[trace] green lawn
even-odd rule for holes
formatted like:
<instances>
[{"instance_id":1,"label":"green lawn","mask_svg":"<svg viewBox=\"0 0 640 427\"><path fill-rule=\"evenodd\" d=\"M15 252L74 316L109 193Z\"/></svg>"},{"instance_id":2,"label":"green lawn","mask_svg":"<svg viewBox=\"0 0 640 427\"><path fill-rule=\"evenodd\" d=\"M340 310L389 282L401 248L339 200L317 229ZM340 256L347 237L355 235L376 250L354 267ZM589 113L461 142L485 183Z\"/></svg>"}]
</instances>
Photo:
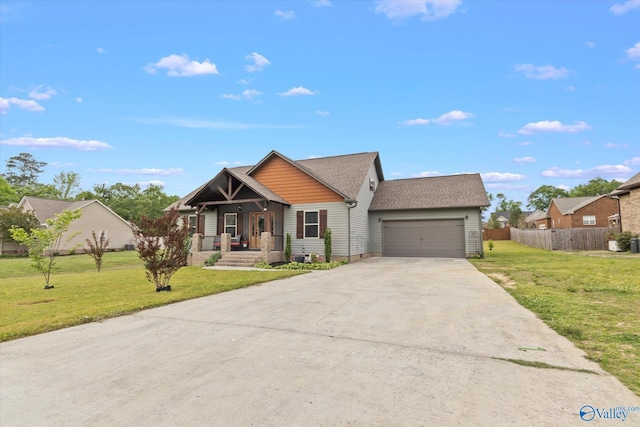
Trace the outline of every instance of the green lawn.
<instances>
[{"instance_id":1,"label":"green lawn","mask_svg":"<svg viewBox=\"0 0 640 427\"><path fill-rule=\"evenodd\" d=\"M137 257L137 251L105 253L102 271L98 273L92 258L87 255L64 256L57 258L57 267L51 278L51 283L56 288L44 291L44 277L31 266L28 258L0 258L0 342L89 322L105 319L175 302L204 296L300 274L305 272L280 270L262 271L206 270L199 267L183 267L171 279L172 292L155 292L155 285L147 281L142 263Z\"/></svg>"},{"instance_id":2,"label":"green lawn","mask_svg":"<svg viewBox=\"0 0 640 427\"><path fill-rule=\"evenodd\" d=\"M616 377L633 391L640 396L640 298L640 255L603 252L554 252L527 247L510 241L496 241L494 249L490 252L485 241L485 259L470 260L480 271L486 274L507 291L521 304L536 314L553 329L573 342L586 353L589 359L599 363L601 367Z\"/></svg>"}]
</instances>

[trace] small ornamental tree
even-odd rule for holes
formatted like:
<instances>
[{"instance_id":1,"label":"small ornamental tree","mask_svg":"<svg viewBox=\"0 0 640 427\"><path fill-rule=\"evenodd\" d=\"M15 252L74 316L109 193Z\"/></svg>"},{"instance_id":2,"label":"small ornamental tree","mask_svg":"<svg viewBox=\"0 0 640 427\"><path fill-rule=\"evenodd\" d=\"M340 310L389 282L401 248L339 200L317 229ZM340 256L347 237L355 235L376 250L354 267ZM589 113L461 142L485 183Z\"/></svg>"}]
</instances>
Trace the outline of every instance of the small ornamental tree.
<instances>
[{"instance_id":1,"label":"small ornamental tree","mask_svg":"<svg viewBox=\"0 0 640 427\"><path fill-rule=\"evenodd\" d=\"M188 227L185 219L181 218L177 209L173 208L164 213L160 218L155 219L142 216L139 227L134 227L134 237L139 255L145 266L147 279L156 285L156 292L172 290L169 284L171 276L180 268L186 264L188 253Z\"/></svg>"},{"instance_id":2,"label":"small ornamental tree","mask_svg":"<svg viewBox=\"0 0 640 427\"><path fill-rule=\"evenodd\" d=\"M332 249L332 237L330 228L326 228L324 235L325 258L326 263L331 261Z\"/></svg>"},{"instance_id":3,"label":"small ornamental tree","mask_svg":"<svg viewBox=\"0 0 640 427\"><path fill-rule=\"evenodd\" d=\"M92 240L88 238L85 240L88 246L84 251L93 258L95 262L96 266L98 272L100 272L103 260L103 256L106 250L109 245L110 241L106 236L105 231L101 231L99 237L96 234L95 229L92 232Z\"/></svg>"},{"instance_id":4,"label":"small ornamental tree","mask_svg":"<svg viewBox=\"0 0 640 427\"><path fill-rule=\"evenodd\" d=\"M45 289L50 289L55 287L50 284L50 277L52 269L55 264L55 256L65 247L68 242L78 235L80 231L72 233L65 237L71 223L82 216L82 212L65 210L63 213L54 215L56 217L45 220L46 226L43 228L33 228L29 233L22 228L15 227L11 229L12 238L17 242L24 245L28 248L30 258L32 259L32 266L41 272L45 279Z\"/></svg>"},{"instance_id":5,"label":"small ornamental tree","mask_svg":"<svg viewBox=\"0 0 640 427\"><path fill-rule=\"evenodd\" d=\"M289 233L286 234L285 254L285 258L287 262L290 262L291 258L291 234Z\"/></svg>"}]
</instances>

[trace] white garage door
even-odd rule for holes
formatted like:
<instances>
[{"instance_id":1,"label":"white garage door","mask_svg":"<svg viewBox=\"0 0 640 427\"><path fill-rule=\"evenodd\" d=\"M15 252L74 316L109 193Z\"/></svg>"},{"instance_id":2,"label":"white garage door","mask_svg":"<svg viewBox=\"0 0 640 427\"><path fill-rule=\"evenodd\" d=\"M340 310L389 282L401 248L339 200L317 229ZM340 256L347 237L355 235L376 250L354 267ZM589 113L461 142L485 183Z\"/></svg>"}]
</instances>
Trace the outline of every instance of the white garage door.
<instances>
[{"instance_id":1,"label":"white garage door","mask_svg":"<svg viewBox=\"0 0 640 427\"><path fill-rule=\"evenodd\" d=\"M405 221L383 221L383 256L392 257L432 257L465 258L464 220L459 219L451 220L427 220Z\"/></svg>"}]
</instances>

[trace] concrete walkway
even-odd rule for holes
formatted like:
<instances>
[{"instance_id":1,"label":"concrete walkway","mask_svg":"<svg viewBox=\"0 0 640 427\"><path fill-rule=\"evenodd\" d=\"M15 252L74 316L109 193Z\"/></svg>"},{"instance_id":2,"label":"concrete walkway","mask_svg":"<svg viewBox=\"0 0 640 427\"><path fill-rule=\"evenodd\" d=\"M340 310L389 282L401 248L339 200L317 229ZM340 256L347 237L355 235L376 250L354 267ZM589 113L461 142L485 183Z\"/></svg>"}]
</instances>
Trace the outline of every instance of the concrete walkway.
<instances>
[{"instance_id":1,"label":"concrete walkway","mask_svg":"<svg viewBox=\"0 0 640 427\"><path fill-rule=\"evenodd\" d=\"M222 426L269 425L280 426L339 425L385 426L444 425L537 425L554 426L585 425L579 414L589 418L589 408L640 407L640 399L590 361L568 341L554 333L530 312L518 305L509 295L465 260L374 258L329 271L323 271L150 310L131 315L0 344L0 425L5 426ZM505 359L542 362L565 369L544 369L522 366ZM640 425L640 412L628 414L624 425ZM590 424L617 425L616 420L597 418Z\"/></svg>"}]
</instances>

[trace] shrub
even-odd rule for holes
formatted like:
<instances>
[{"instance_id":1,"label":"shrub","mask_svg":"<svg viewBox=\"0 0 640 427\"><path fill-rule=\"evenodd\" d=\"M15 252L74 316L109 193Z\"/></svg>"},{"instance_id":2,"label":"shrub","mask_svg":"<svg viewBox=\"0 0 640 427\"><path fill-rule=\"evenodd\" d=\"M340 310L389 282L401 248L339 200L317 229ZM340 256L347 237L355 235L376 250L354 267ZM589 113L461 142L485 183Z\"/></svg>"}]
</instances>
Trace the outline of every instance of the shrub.
<instances>
[{"instance_id":1,"label":"shrub","mask_svg":"<svg viewBox=\"0 0 640 427\"><path fill-rule=\"evenodd\" d=\"M222 256L221 252L216 252L210 256L205 262L205 266L214 266L216 263Z\"/></svg>"},{"instance_id":2,"label":"shrub","mask_svg":"<svg viewBox=\"0 0 640 427\"><path fill-rule=\"evenodd\" d=\"M639 236L628 231L624 231L626 232L617 233L614 237L614 238L618 244L619 249L624 252L629 251L630 249L630 242L631 238L634 238Z\"/></svg>"},{"instance_id":3,"label":"shrub","mask_svg":"<svg viewBox=\"0 0 640 427\"><path fill-rule=\"evenodd\" d=\"M291 234L287 232L286 237L285 254L285 258L287 262L290 262L291 260Z\"/></svg>"},{"instance_id":4,"label":"shrub","mask_svg":"<svg viewBox=\"0 0 640 427\"><path fill-rule=\"evenodd\" d=\"M332 251L332 240L331 229L327 227L324 234L324 238L325 258L326 262L330 262L331 261Z\"/></svg>"},{"instance_id":5,"label":"shrub","mask_svg":"<svg viewBox=\"0 0 640 427\"><path fill-rule=\"evenodd\" d=\"M275 267L275 269L284 270L329 270L346 264L346 261L336 261L332 262L328 262L306 263L293 262Z\"/></svg>"},{"instance_id":6,"label":"shrub","mask_svg":"<svg viewBox=\"0 0 640 427\"><path fill-rule=\"evenodd\" d=\"M268 263L264 261L262 261L257 263L253 266L256 268L267 269L272 269L273 267Z\"/></svg>"},{"instance_id":7,"label":"shrub","mask_svg":"<svg viewBox=\"0 0 640 427\"><path fill-rule=\"evenodd\" d=\"M488 240L488 246L490 251L492 251L492 250L495 246L494 242L492 240Z\"/></svg>"},{"instance_id":8,"label":"shrub","mask_svg":"<svg viewBox=\"0 0 640 427\"><path fill-rule=\"evenodd\" d=\"M103 260L102 259L103 255L107 250L108 245L109 247L110 240L106 238L105 231L101 231L99 237L95 234L97 233L93 229L92 234L93 241L88 238L87 237L86 242L89 248L85 248L85 252L89 255L94 258L96 266L98 272L100 272Z\"/></svg>"}]
</instances>

